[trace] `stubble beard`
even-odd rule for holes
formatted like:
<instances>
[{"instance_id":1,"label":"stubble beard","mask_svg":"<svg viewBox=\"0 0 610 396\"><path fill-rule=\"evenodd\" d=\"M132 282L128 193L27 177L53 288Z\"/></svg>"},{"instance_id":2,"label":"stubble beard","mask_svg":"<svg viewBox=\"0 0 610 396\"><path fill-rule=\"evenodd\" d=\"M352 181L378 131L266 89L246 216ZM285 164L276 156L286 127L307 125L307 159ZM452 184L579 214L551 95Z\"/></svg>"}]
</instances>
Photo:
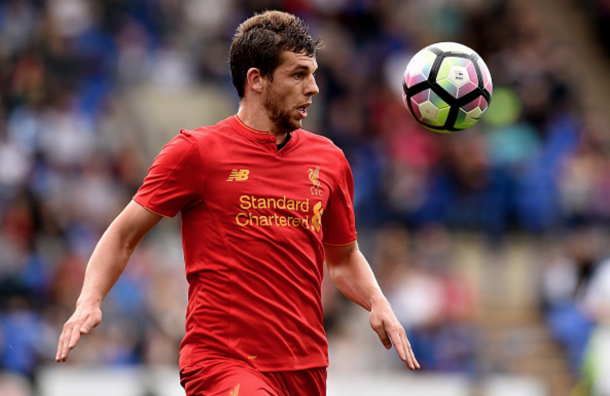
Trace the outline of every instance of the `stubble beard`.
<instances>
[{"instance_id":1,"label":"stubble beard","mask_svg":"<svg viewBox=\"0 0 610 396\"><path fill-rule=\"evenodd\" d=\"M289 109L283 108L282 107L283 102L279 95L278 95L270 89L263 105L269 118L278 129L282 132L291 132L301 127L301 120L294 120L289 113Z\"/></svg>"}]
</instances>

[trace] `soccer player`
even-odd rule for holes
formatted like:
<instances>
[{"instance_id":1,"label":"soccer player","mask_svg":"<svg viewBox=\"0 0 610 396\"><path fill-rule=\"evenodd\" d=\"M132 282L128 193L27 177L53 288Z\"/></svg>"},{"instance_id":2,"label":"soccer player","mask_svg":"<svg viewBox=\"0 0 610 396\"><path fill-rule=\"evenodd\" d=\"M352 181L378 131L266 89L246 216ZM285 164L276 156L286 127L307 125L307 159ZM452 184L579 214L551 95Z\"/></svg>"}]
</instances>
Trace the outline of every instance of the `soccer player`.
<instances>
[{"instance_id":1,"label":"soccer player","mask_svg":"<svg viewBox=\"0 0 610 396\"><path fill-rule=\"evenodd\" d=\"M137 194L103 235L90 258L75 312L65 324L58 343L56 361L65 361L79 339L102 321L101 302L122 273L135 246L160 219L181 213L183 246L189 289L185 336L180 347L180 376L187 395L247 395L317 396L326 394L327 341L323 327L321 293L324 261L334 283L348 298L370 311L370 324L388 350L394 345L400 358L412 370L420 368L404 332L357 245L353 207L353 177L344 153L329 140L300 129L313 96L319 92L314 78L320 41L314 41L302 21L292 15L274 10L251 17L238 27L231 46L229 61L233 83L241 100L237 114L212 126L183 131L166 145L155 160Z\"/></svg>"}]
</instances>

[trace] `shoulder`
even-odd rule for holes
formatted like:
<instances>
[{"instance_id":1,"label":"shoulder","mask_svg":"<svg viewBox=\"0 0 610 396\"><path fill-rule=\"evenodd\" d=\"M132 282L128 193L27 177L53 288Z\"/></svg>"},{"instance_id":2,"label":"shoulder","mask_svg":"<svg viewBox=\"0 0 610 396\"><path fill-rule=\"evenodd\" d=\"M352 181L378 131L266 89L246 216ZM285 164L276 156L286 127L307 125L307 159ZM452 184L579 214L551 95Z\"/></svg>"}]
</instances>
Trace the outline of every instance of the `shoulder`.
<instances>
[{"instance_id":1,"label":"shoulder","mask_svg":"<svg viewBox=\"0 0 610 396\"><path fill-rule=\"evenodd\" d=\"M295 132L298 133L304 140L308 140L318 144L332 146L336 147L336 145L328 138L303 129L299 129Z\"/></svg>"},{"instance_id":2,"label":"shoulder","mask_svg":"<svg viewBox=\"0 0 610 396\"><path fill-rule=\"evenodd\" d=\"M334 144L332 140L326 137L318 135L306 130L300 129L296 132L299 134L299 138L303 139L303 143L309 145L318 150L323 150L331 154L332 154L344 157L343 150Z\"/></svg>"},{"instance_id":3,"label":"shoulder","mask_svg":"<svg viewBox=\"0 0 610 396\"><path fill-rule=\"evenodd\" d=\"M216 124L208 126L201 126L195 129L181 129L178 135L173 139L179 139L187 141L192 145L201 148L212 148L223 143L223 136L226 136L230 127L225 119Z\"/></svg>"},{"instance_id":4,"label":"shoulder","mask_svg":"<svg viewBox=\"0 0 610 396\"><path fill-rule=\"evenodd\" d=\"M214 125L202 126L192 130L188 129L181 129L180 132L181 135L185 135L187 138L199 141L204 140L219 139L230 127L227 120L223 120Z\"/></svg>"},{"instance_id":5,"label":"shoulder","mask_svg":"<svg viewBox=\"0 0 610 396\"><path fill-rule=\"evenodd\" d=\"M336 180L342 179L351 174L351 168L347 159L342 149L337 146L332 140L326 137L315 134L306 130L298 130L301 147L306 147L306 151L307 155L319 159L320 166L324 166L326 170L331 170L330 174L337 178Z\"/></svg>"},{"instance_id":6,"label":"shoulder","mask_svg":"<svg viewBox=\"0 0 610 396\"><path fill-rule=\"evenodd\" d=\"M222 122L212 126L204 126L193 129L189 129L183 128L168 142L164 145L158 157L158 161L162 159L170 162L187 161L201 161L202 156L206 155L211 152L222 146L220 135L221 137Z\"/></svg>"}]
</instances>

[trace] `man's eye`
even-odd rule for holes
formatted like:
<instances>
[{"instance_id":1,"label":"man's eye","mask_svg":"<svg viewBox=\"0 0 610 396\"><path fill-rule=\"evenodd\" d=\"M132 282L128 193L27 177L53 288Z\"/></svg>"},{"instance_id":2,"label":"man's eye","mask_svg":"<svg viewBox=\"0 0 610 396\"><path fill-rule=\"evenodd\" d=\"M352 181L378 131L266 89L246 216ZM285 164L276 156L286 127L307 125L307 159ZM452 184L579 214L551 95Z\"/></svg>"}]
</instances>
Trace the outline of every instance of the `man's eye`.
<instances>
[{"instance_id":1,"label":"man's eye","mask_svg":"<svg viewBox=\"0 0 610 396\"><path fill-rule=\"evenodd\" d=\"M294 74L294 77L299 79L303 77L304 75L304 73L302 72L298 72Z\"/></svg>"}]
</instances>

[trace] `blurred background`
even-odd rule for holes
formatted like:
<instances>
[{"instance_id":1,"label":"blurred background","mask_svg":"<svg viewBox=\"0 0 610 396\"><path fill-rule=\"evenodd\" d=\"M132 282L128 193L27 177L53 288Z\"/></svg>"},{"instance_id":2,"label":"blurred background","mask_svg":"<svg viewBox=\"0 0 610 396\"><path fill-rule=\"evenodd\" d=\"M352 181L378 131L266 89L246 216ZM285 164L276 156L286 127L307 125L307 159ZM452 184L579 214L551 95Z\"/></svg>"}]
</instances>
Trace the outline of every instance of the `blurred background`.
<instances>
[{"instance_id":1,"label":"blurred background","mask_svg":"<svg viewBox=\"0 0 610 396\"><path fill-rule=\"evenodd\" d=\"M230 83L227 62L229 43L237 25L257 11L279 8L302 17L325 43L316 76L321 92L315 99L304 128L329 137L346 152L356 180L355 202L360 244L410 338L423 370L413 375L401 364L394 351L386 351L369 327L367 313L345 299L327 279L324 284L325 323L330 343L329 396L350 395L563 396L610 396L610 270L608 234L610 222L610 0L584 0L0 0L0 396L183 395L177 379L177 349L184 331L186 292L178 219L163 220L138 247L127 269L103 305L104 323L81 342L66 364L54 364L57 335L74 308L89 255L106 227L135 194L156 154L180 129L212 124L236 112L239 101ZM400 98L401 76L410 57L424 46L441 41L458 41L476 50L488 64L494 80L494 98L483 120L469 130L450 136L424 130L411 119Z\"/></svg>"}]
</instances>

